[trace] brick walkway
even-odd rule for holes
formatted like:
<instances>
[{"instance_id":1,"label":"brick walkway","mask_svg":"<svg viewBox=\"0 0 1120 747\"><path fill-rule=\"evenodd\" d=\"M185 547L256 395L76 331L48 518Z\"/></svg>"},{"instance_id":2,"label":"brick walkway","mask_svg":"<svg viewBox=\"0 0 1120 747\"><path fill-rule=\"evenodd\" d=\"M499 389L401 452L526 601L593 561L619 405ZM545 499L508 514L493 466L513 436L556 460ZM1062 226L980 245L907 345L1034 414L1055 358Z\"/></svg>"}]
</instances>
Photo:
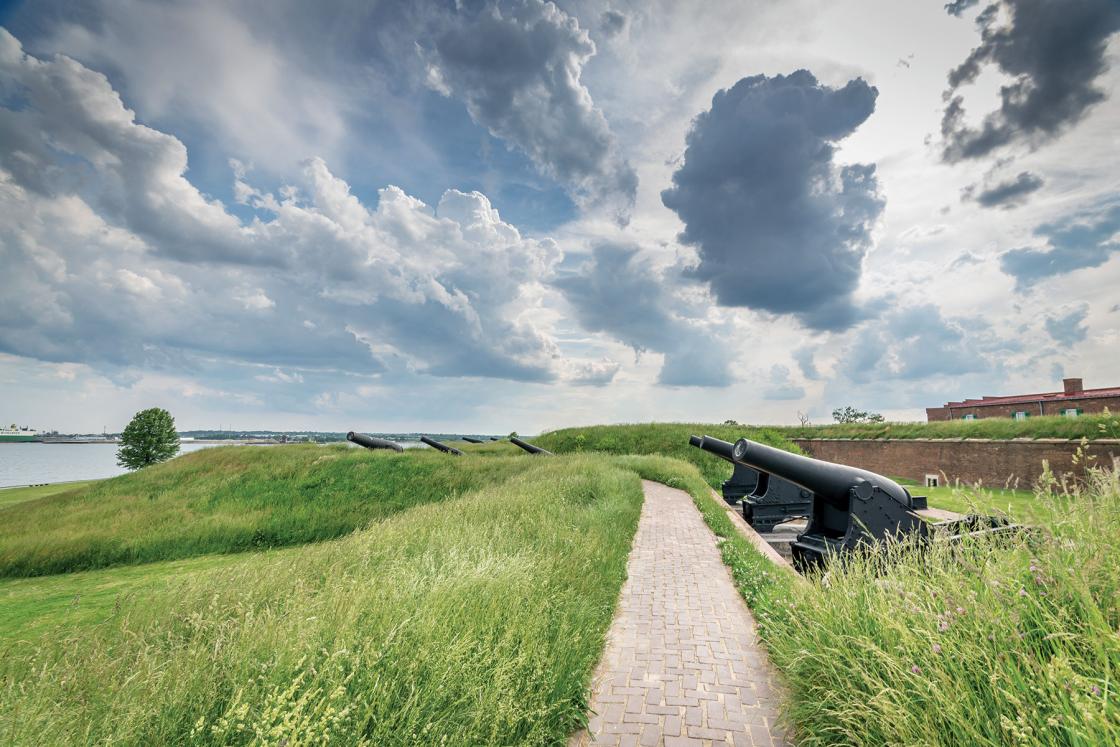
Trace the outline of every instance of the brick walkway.
<instances>
[{"instance_id":1,"label":"brick walkway","mask_svg":"<svg viewBox=\"0 0 1120 747\"><path fill-rule=\"evenodd\" d=\"M690 745L789 745L776 725L777 685L764 651L759 647L753 620L720 557L714 538L687 493L643 480L646 497L628 565L628 576L593 685L589 730L573 736L572 745Z\"/></svg>"}]
</instances>

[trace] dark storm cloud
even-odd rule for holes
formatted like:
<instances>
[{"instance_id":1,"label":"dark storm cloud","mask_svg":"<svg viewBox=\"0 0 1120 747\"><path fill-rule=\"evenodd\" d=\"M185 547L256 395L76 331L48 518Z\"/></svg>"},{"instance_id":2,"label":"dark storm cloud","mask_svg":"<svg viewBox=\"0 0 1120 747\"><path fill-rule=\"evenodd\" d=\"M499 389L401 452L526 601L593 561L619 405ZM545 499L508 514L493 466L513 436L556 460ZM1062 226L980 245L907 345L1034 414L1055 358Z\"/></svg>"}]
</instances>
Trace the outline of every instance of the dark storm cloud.
<instances>
[{"instance_id":1,"label":"dark storm cloud","mask_svg":"<svg viewBox=\"0 0 1120 747\"><path fill-rule=\"evenodd\" d=\"M959 66L951 71L941 129L945 142L943 156L949 162L981 157L1020 139L1032 144L1054 137L1081 120L1092 106L1105 98L1105 93L1093 84L1108 68L1106 53L1108 40L1120 27L1120 3L1115 0L1000 0L985 7L977 19L982 41ZM999 109L987 114L978 129L965 125L963 99L958 88L974 81L986 64L992 64L1014 80L1001 88ZM1008 25L1002 25L1001 16L1009 16Z\"/></svg>"},{"instance_id":2,"label":"dark storm cloud","mask_svg":"<svg viewBox=\"0 0 1120 747\"><path fill-rule=\"evenodd\" d=\"M1088 330L1083 324L1088 313L1088 305L1083 305L1065 314L1047 317L1044 324L1045 328L1050 336L1056 341L1068 346L1086 339Z\"/></svg>"},{"instance_id":3,"label":"dark storm cloud","mask_svg":"<svg viewBox=\"0 0 1120 747\"><path fill-rule=\"evenodd\" d=\"M965 11L978 4L979 0L953 0L945 5L945 9L950 15L959 16Z\"/></svg>"},{"instance_id":4,"label":"dark storm cloud","mask_svg":"<svg viewBox=\"0 0 1120 747\"><path fill-rule=\"evenodd\" d=\"M527 0L507 6L493 5L478 13L463 12L455 16L436 38L432 52L432 86L463 100L473 119L497 137L518 148L550 176L565 184L584 206L611 206L620 222L627 221L637 188L637 173L621 155L617 143L603 115L580 80L583 65L595 54L595 45L579 23L552 4L536 0Z\"/></svg>"},{"instance_id":5,"label":"dark storm cloud","mask_svg":"<svg viewBox=\"0 0 1120 747\"><path fill-rule=\"evenodd\" d=\"M1023 291L1040 281L1080 269L1101 266L1120 249L1115 237L1120 228L1120 203L1112 202L1062 220L1040 226L1034 230L1035 235L1047 240L1044 248L1019 248L1010 250L1000 255L1000 268L1016 279L1016 290Z\"/></svg>"},{"instance_id":6,"label":"dark storm cloud","mask_svg":"<svg viewBox=\"0 0 1120 747\"><path fill-rule=\"evenodd\" d=\"M594 248L591 258L575 273L555 280L554 285L560 289L574 309L579 323L589 331L606 333L639 352L654 351L666 355L658 383L673 386L727 386L730 382L726 353L708 331L678 316L682 304L668 293L665 279L642 260L638 246L602 244Z\"/></svg>"},{"instance_id":7,"label":"dark storm cloud","mask_svg":"<svg viewBox=\"0 0 1120 747\"><path fill-rule=\"evenodd\" d=\"M877 90L859 78L837 89L820 84L810 72L801 70L787 76L745 78L714 96L710 110L698 114L688 135L683 165L672 175L673 186L662 192L662 202L677 213L686 226L679 239L698 248L699 263L689 274L709 285L719 304L792 315L813 329L838 330L851 326L861 315L853 294L860 280L863 258L869 246L871 227L883 209L873 164L856 164L839 167L833 162L834 143L852 133L874 110Z\"/></svg>"},{"instance_id":8,"label":"dark storm cloud","mask_svg":"<svg viewBox=\"0 0 1120 747\"><path fill-rule=\"evenodd\" d=\"M1044 185L1044 180L1037 175L1030 172L1021 172L1012 180L1003 182L984 188L975 195L974 200L984 207L1010 208L1023 204L1029 196ZM971 198L976 187L971 187L966 190L965 199Z\"/></svg>"}]
</instances>

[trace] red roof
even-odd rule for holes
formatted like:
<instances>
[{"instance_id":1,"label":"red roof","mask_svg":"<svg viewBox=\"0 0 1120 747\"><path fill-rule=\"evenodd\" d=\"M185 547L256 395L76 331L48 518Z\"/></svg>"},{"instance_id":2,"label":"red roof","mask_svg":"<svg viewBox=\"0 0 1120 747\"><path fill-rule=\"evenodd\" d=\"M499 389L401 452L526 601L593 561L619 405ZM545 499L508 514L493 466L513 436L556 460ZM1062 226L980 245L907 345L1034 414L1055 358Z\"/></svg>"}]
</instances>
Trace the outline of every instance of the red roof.
<instances>
[{"instance_id":1,"label":"red roof","mask_svg":"<svg viewBox=\"0 0 1120 747\"><path fill-rule=\"evenodd\" d=\"M956 402L949 402L944 406L953 408L966 407L977 407L1007 405L1045 401L1054 401L1088 399L1110 397L1120 397L1120 387L1112 387L1110 388L1087 389L1074 393L1054 392L1022 395L986 397L979 399L968 399Z\"/></svg>"}]
</instances>

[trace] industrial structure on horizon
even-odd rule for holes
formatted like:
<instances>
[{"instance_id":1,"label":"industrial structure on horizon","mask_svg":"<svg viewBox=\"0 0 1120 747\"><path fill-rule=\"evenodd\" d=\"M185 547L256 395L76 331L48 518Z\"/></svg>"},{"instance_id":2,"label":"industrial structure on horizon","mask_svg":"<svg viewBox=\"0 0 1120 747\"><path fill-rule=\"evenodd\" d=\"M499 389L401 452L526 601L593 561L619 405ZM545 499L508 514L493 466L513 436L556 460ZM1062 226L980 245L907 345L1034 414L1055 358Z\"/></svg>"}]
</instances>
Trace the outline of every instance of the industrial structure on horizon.
<instances>
[{"instance_id":1,"label":"industrial structure on horizon","mask_svg":"<svg viewBox=\"0 0 1120 747\"><path fill-rule=\"evenodd\" d=\"M1063 382L1063 391L1007 396L990 396L947 403L940 407L926 408L927 421L974 420L989 418L1002 418L1025 419L1029 417L1044 415L1060 415L1072 417L1089 413L1100 413L1107 408L1112 412L1120 411L1120 387L1085 389L1081 378L1065 378Z\"/></svg>"}]
</instances>

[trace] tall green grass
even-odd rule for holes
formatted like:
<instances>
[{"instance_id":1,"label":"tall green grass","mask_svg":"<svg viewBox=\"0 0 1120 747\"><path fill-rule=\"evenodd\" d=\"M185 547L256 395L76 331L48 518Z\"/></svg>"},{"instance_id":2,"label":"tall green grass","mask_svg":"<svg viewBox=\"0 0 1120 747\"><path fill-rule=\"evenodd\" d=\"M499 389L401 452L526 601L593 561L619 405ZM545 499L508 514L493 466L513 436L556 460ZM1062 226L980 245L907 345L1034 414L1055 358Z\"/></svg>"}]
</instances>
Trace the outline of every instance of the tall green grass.
<instances>
[{"instance_id":1,"label":"tall green grass","mask_svg":"<svg viewBox=\"0 0 1120 747\"><path fill-rule=\"evenodd\" d=\"M32 576L195 556L288 546L338 537L394 513L426 502L447 500L490 481L503 480L525 468L527 462L511 458L480 461L415 450L401 454L335 446L296 445L269 447L229 447L201 450L158 465L74 491L5 507L0 528L0 576Z\"/></svg>"},{"instance_id":2,"label":"tall green grass","mask_svg":"<svg viewBox=\"0 0 1120 747\"><path fill-rule=\"evenodd\" d=\"M0 744L451 744L559 744L584 721L586 688L613 613L642 500L638 476L597 456L518 460L525 468L506 480L500 459L476 460L496 478L460 496L406 510L345 538L285 551L230 557L230 565L137 593L103 623L80 631L65 629L32 640L0 643Z\"/></svg>"},{"instance_id":3,"label":"tall green grass","mask_svg":"<svg viewBox=\"0 0 1120 747\"><path fill-rule=\"evenodd\" d=\"M571 428L548 432L533 440L534 444L558 453L601 452L618 455L632 454L637 455L649 454L671 457L691 463L700 471L710 486L717 487L731 476L733 470L730 464L689 444L689 435L708 435L732 442L743 437L788 450L799 452L798 448L773 429L706 424L651 423Z\"/></svg>"}]
</instances>

